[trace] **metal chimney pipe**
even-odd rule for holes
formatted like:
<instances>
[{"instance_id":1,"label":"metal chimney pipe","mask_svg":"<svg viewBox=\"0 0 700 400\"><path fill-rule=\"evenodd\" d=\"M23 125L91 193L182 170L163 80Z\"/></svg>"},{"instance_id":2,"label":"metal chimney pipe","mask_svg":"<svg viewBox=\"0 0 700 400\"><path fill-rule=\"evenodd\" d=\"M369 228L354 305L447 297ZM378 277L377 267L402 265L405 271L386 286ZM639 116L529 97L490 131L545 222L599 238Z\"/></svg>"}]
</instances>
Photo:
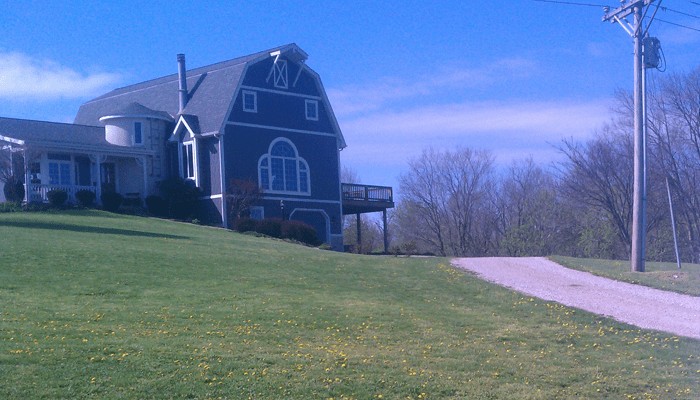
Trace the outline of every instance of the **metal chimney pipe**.
<instances>
[{"instance_id":1,"label":"metal chimney pipe","mask_svg":"<svg viewBox=\"0 0 700 400\"><path fill-rule=\"evenodd\" d=\"M188 98L188 93L186 80L185 55L183 54L177 54L178 71L179 85L179 112L182 113L187 104Z\"/></svg>"}]
</instances>

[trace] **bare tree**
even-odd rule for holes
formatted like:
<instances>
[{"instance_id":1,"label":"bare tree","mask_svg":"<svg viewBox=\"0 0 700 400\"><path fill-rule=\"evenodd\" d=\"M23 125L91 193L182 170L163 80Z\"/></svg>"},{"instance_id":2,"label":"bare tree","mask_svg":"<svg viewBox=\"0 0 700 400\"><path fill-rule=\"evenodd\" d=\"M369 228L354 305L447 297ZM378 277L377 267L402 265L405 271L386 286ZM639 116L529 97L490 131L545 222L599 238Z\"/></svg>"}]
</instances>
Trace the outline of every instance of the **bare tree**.
<instances>
[{"instance_id":1,"label":"bare tree","mask_svg":"<svg viewBox=\"0 0 700 400\"><path fill-rule=\"evenodd\" d=\"M583 144L565 140L563 144L559 149L566 157L560 164L561 177L560 186L563 194L580 203L602 212L601 218L608 218L616 230L617 237L626 250L628 257L631 246L632 203L633 185L633 148L632 137L628 133L616 131L608 124L595 138Z\"/></svg>"},{"instance_id":2,"label":"bare tree","mask_svg":"<svg viewBox=\"0 0 700 400\"><path fill-rule=\"evenodd\" d=\"M403 205L397 214L398 225L413 227L408 238L421 243L440 255L474 256L488 254L494 250L495 216L493 197L494 184L493 157L489 151L466 148L441 152L431 148L424 150L420 158L409 161L409 171L399 177ZM405 234L408 229L401 229Z\"/></svg>"}]
</instances>

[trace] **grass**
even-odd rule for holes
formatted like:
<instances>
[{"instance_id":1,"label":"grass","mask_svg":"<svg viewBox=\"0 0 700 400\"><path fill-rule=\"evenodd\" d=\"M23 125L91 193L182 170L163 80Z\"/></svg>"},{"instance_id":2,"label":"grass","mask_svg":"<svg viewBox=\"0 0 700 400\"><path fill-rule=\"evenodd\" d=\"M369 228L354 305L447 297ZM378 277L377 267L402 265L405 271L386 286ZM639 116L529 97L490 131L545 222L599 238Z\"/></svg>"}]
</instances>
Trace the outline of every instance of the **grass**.
<instances>
[{"instance_id":1,"label":"grass","mask_svg":"<svg viewBox=\"0 0 700 400\"><path fill-rule=\"evenodd\" d=\"M639 329L579 310L528 297L487 283L450 267L447 259L375 257L341 254L205 227L91 211L68 211L51 213L0 213L0 398L43 399L122 398L155 399L449 399L692 399L700 396L700 341Z\"/></svg>"},{"instance_id":2,"label":"grass","mask_svg":"<svg viewBox=\"0 0 700 400\"><path fill-rule=\"evenodd\" d=\"M587 259L583 259L558 256L551 256L552 260L566 267L592 273L596 275L631 283L638 284L654 288L695 296L700 296L700 265L684 263L679 271L676 263L645 262L645 273L631 272L630 261Z\"/></svg>"}]
</instances>

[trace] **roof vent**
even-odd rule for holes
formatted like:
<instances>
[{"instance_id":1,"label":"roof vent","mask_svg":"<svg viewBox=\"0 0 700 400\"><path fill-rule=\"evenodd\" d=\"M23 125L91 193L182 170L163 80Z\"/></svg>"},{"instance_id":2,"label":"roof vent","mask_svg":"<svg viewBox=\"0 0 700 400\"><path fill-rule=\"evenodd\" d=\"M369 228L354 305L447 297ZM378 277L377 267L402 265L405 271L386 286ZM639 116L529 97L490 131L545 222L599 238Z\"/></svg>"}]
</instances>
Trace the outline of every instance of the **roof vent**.
<instances>
[{"instance_id":1,"label":"roof vent","mask_svg":"<svg viewBox=\"0 0 700 400\"><path fill-rule=\"evenodd\" d=\"M179 88L179 112L182 113L187 104L188 96L187 86L186 79L185 56L184 54L178 54L177 57L178 68Z\"/></svg>"}]
</instances>

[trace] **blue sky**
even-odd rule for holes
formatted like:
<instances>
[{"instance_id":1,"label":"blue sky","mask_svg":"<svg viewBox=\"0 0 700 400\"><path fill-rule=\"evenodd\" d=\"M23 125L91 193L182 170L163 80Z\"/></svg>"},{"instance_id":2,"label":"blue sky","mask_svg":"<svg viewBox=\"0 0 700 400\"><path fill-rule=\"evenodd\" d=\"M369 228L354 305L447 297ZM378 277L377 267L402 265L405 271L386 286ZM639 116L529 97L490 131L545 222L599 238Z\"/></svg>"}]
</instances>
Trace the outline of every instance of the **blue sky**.
<instances>
[{"instance_id":1,"label":"blue sky","mask_svg":"<svg viewBox=\"0 0 700 400\"><path fill-rule=\"evenodd\" d=\"M398 186L396 177L407 170L407 161L429 146L445 150L460 146L491 149L501 167L530 156L543 165L558 157L552 146L565 138L586 139L610 117L609 110L615 88L632 89L632 39L618 24L602 23L603 8L520 0L418 2L414 1L215 1L205 2L155 1L63 1L4 2L0 7L0 116L66 122L71 122L81 103L114 88L176 73L176 53L186 53L188 69L206 65L293 42L309 53L308 65L320 74L349 147L341 152L343 164L356 170L363 183ZM661 22L653 22L651 35L660 38L670 72L685 72L700 66L700 32ZM700 15L700 1L664 0L658 18L700 30L700 20L680 13ZM618 0L571 0L577 2L619 6Z\"/></svg>"}]
</instances>

